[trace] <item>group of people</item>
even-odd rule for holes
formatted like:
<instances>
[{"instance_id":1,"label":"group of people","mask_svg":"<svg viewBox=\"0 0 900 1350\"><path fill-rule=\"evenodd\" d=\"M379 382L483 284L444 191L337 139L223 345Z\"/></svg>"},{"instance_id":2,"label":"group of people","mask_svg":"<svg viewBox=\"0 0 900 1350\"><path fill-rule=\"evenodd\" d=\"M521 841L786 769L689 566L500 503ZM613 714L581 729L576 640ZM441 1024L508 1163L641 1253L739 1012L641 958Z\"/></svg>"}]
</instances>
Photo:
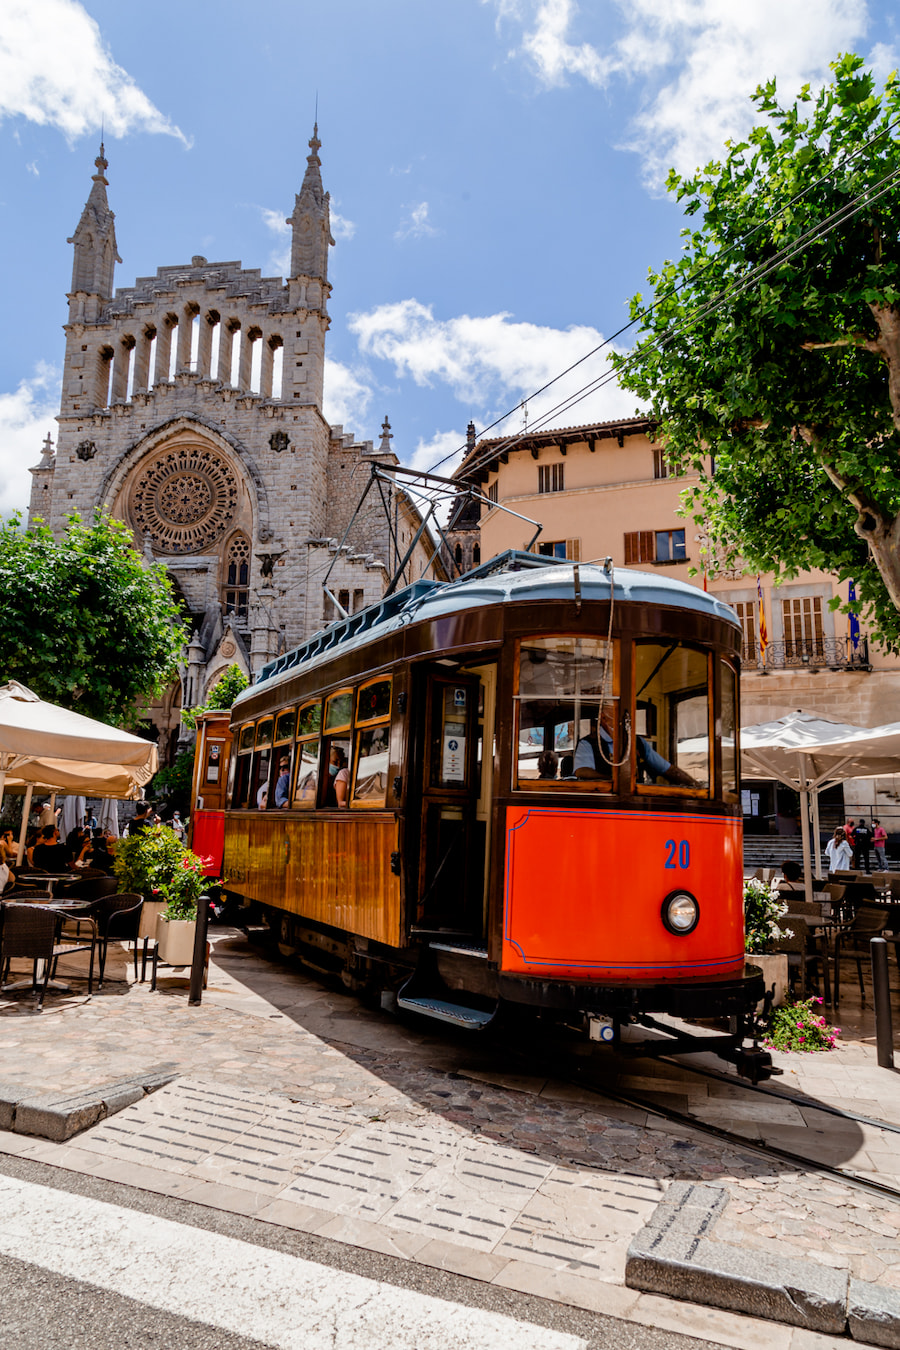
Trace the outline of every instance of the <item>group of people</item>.
<instances>
[{"instance_id":1,"label":"group of people","mask_svg":"<svg viewBox=\"0 0 900 1350\"><path fill-rule=\"evenodd\" d=\"M849 818L844 825L836 828L832 837L825 846L825 852L829 865L829 871L856 870L871 871L870 850L874 849L877 870L887 871L887 833L878 819L874 819L870 827L864 819L855 822Z\"/></svg>"}]
</instances>

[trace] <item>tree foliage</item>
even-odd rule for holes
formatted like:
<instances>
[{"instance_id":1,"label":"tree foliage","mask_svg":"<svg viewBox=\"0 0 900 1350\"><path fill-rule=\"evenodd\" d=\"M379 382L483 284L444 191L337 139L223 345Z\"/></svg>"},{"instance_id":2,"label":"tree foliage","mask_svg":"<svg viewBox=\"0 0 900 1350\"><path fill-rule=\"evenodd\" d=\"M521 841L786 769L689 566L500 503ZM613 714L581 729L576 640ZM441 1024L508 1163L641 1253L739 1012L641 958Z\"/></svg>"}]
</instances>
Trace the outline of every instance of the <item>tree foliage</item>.
<instances>
[{"instance_id":1,"label":"tree foliage","mask_svg":"<svg viewBox=\"0 0 900 1350\"><path fill-rule=\"evenodd\" d=\"M60 539L40 520L26 531L17 515L0 523L0 593L3 597L3 621L0 625L0 665L4 678L19 680L45 699L109 723L133 726L140 718L142 705L158 696L175 674L187 632L163 565L147 566L132 546L132 532L122 523L99 511L89 526L73 515Z\"/></svg>"},{"instance_id":2,"label":"tree foliage","mask_svg":"<svg viewBox=\"0 0 900 1350\"><path fill-rule=\"evenodd\" d=\"M240 692L249 686L249 680L239 665L231 664L209 692L205 703L182 711L181 721L191 729L196 729L197 719L202 712L213 710L229 710Z\"/></svg>"},{"instance_id":3,"label":"tree foliage","mask_svg":"<svg viewBox=\"0 0 900 1350\"><path fill-rule=\"evenodd\" d=\"M741 560L750 570L770 570L782 578L816 567L854 581L876 637L891 649L900 646L900 138L900 83L893 74L879 93L859 57L847 54L832 64L833 82L814 95L806 85L792 105L782 106L773 81L759 88L753 98L764 119L741 144L726 144L727 156L687 179L671 173L666 187L700 223L683 231L683 256L650 273L653 308L638 294L631 302L632 316L642 320L642 335L634 353L617 359L621 382L649 404L674 464L699 470L699 484L686 493L686 503L713 543L706 564L711 572Z\"/></svg>"}]
</instances>

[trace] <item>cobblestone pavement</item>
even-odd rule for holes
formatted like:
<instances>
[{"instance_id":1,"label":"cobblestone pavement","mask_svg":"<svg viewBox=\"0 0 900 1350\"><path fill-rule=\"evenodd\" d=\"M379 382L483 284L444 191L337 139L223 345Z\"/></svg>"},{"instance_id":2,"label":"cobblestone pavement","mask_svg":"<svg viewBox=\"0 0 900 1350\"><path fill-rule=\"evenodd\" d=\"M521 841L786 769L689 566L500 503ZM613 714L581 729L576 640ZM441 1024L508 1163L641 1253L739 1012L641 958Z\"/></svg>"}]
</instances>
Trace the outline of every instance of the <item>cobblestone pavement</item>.
<instances>
[{"instance_id":1,"label":"cobblestone pavement","mask_svg":"<svg viewBox=\"0 0 900 1350\"><path fill-rule=\"evenodd\" d=\"M0 1135L0 1149L178 1195L205 1187L203 1202L248 1213L271 1207L267 1217L360 1245L426 1260L477 1278L525 1282L532 1292L596 1308L598 1279L608 1288L602 1299L637 1297L621 1287L625 1247L646 1206L670 1179L715 1181L731 1194L715 1238L848 1270L861 1279L900 1289L900 1200L884 1199L806 1169L797 1170L634 1107L613 1104L569 1081L514 1071L498 1048L396 1021L249 947L241 935L219 929L203 1007L187 1007L184 979L167 972L157 995L129 982L127 957L117 953L111 979L98 996L53 996L40 1017L25 1000L0 1007L0 1079L46 1091L87 1087L170 1063L181 1080L63 1146ZM300 1128L313 1136L306 1150L276 1144L277 1187L249 1165L260 1139L244 1138L235 1160L221 1156L230 1134L190 1140L200 1151L179 1153L172 1133L137 1165L127 1137L165 1123L174 1131L203 1118L178 1095L187 1093L223 1092L233 1121L248 1111L252 1129L284 1112L288 1136ZM666 1064L641 1061L626 1073L614 1060L609 1081L728 1123L746 1110L740 1085L697 1079ZM835 1160L879 1172L871 1127L819 1113L808 1119L794 1102L755 1098L756 1125L823 1135L821 1146ZM870 1047L857 1043L815 1059L828 1065L828 1098L845 1105L858 1100L893 1114L896 1077L876 1069ZM594 1182L632 1197L607 1230L587 1225L585 1203L561 1203L560 1195L586 1194ZM322 1186L323 1162L337 1147L351 1153L326 1165L358 1174L346 1189ZM402 1170L410 1133L432 1152L416 1176ZM366 1157L378 1162L378 1149L395 1189L357 1178ZM460 1168L474 1160L492 1164L474 1191L459 1187ZM500 1167L522 1171L524 1204L513 1204ZM718 1321L715 1334L726 1344L756 1344L748 1335ZM897 1135L886 1141L882 1176L896 1166ZM804 1067L799 1086L814 1096L816 1073ZM776 1349L781 1328L769 1327L758 1343ZM589 1279L574 1246L566 1257L564 1242L582 1243ZM444 1185L444 1208L457 1211L441 1218L435 1212ZM447 1223L447 1232L425 1231L428 1223ZM490 1242L488 1218L502 1226Z\"/></svg>"}]
</instances>

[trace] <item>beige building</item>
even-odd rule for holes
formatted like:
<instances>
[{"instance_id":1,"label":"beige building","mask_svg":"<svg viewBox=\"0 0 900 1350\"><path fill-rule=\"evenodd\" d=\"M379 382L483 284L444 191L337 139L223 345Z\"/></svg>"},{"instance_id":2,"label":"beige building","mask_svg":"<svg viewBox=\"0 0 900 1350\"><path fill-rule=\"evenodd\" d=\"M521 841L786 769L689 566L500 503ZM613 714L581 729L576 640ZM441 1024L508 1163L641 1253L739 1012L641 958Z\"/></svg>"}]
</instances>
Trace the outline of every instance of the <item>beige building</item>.
<instances>
[{"instance_id":1,"label":"beige building","mask_svg":"<svg viewBox=\"0 0 900 1350\"><path fill-rule=\"evenodd\" d=\"M486 560L505 549L529 547L536 528L518 515L543 526L532 551L582 561L612 559L615 565L663 571L689 584L704 586L703 561L706 542L693 520L677 515L682 490L696 480L693 475L671 476L662 448L652 440L653 423L637 418L471 442L455 478L475 483L490 503L481 507L480 556ZM736 572L707 581L708 590L734 607L743 627L742 720L745 725L771 720L801 708L841 722L870 726L900 719L900 661L869 646L864 633L856 645L850 640L847 616L828 607L834 596L846 602L848 589L827 573L810 571L777 587L771 574L760 577L768 638L766 661L762 663L759 639L760 610L756 576ZM900 829L900 779L852 780L843 785L846 809L865 806Z\"/></svg>"}]
</instances>

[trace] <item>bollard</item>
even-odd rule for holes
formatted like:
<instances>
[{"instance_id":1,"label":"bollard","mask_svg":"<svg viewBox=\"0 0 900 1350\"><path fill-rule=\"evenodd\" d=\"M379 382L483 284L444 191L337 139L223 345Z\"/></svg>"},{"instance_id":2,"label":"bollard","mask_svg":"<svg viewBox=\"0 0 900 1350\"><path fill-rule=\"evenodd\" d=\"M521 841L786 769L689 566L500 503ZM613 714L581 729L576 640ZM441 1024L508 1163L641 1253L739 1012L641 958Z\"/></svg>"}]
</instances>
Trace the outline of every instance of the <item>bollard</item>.
<instances>
[{"instance_id":1,"label":"bollard","mask_svg":"<svg viewBox=\"0 0 900 1350\"><path fill-rule=\"evenodd\" d=\"M875 936L870 942L874 994L877 1058L878 1066L890 1069L894 1068L892 1021L887 945L884 939Z\"/></svg>"},{"instance_id":2,"label":"bollard","mask_svg":"<svg viewBox=\"0 0 900 1350\"><path fill-rule=\"evenodd\" d=\"M204 894L198 899L194 948L191 969L189 995L189 1006L201 1005L202 991L206 960L209 907L210 903L209 896Z\"/></svg>"}]
</instances>

